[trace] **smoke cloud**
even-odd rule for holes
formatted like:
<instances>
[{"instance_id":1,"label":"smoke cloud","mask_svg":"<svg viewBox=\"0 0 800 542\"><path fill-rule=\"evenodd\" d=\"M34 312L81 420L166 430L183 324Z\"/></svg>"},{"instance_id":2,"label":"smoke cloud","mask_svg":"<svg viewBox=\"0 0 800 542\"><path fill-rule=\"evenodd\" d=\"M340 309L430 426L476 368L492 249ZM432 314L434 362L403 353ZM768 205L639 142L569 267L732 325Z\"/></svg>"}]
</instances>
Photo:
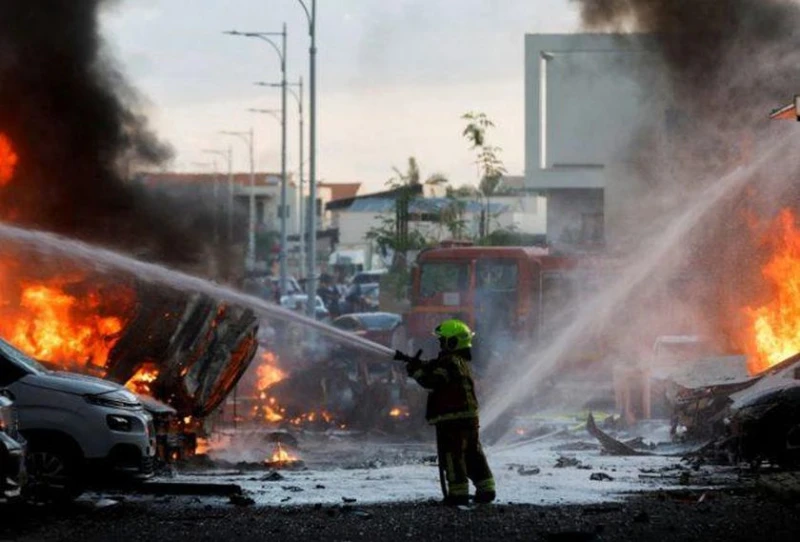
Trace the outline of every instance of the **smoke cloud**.
<instances>
[{"instance_id":1,"label":"smoke cloud","mask_svg":"<svg viewBox=\"0 0 800 542\"><path fill-rule=\"evenodd\" d=\"M138 168L156 166L171 158L171 149L150 130L138 104L137 94L112 60L99 32L98 15L102 9L117 2L110 0L52 0L45 2L0 0L0 131L9 137L20 160L13 180L0 190L0 217L23 225L45 229L139 254L167 263L190 263L198 258L203 229L210 232L209 221L199 215L178 210L178 203L147 193L141 186L128 182L128 176Z\"/></svg>"},{"instance_id":2,"label":"smoke cloud","mask_svg":"<svg viewBox=\"0 0 800 542\"><path fill-rule=\"evenodd\" d=\"M488 402L482 421L489 426L512 408L514 401L524 402L545 393L543 383L569 365L577 348L597 327L602 340L588 366L634 367L648 357L656 335L691 334L707 335L721 353L742 353L746 332L744 308L758 305L773 295L760 272L770 253L761 243L753 224L771 221L784 206L800 211L799 162L789 150L797 124L769 121L769 113L800 92L800 5L786 0L573 0L579 7L586 30L616 32L619 40L640 40L647 53L633 75L645 95L644 112L632 143L610 168L606 195L619 198L614 206L615 236L606 254L619 263L619 274L576 308L576 316L516 370L507 373Z\"/></svg>"},{"instance_id":3,"label":"smoke cloud","mask_svg":"<svg viewBox=\"0 0 800 542\"><path fill-rule=\"evenodd\" d=\"M795 69L800 59L800 7L796 2L784 0L577 0L586 29L619 32L644 32L656 59L643 65L638 75L649 97L648 118L644 120L626 159L631 167L625 179L642 199L625 211L628 242L633 237L644 238L642 224L656 223L688 204L698 190L731 170L754 162L765 148L788 136L792 124L771 122L768 118L770 111L789 102L800 89L800 73ZM724 336L733 327L740 309L762 294L760 269L765 257L752 230L753 219L771 219L783 205L800 209L795 170L783 167L770 171L768 179L758 174L740 195L714 211L679 249L688 261L683 276L693 276L696 290L690 297L705 321L715 321L718 333Z\"/></svg>"}]
</instances>

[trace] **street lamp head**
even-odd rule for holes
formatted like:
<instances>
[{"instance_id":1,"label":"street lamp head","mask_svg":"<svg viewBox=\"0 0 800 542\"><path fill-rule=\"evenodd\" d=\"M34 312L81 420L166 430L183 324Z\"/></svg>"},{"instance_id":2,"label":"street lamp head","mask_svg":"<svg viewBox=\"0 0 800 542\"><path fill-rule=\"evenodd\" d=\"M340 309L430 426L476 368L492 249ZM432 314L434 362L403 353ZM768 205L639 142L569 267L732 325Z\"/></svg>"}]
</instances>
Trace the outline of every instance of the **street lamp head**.
<instances>
[{"instance_id":1,"label":"street lamp head","mask_svg":"<svg viewBox=\"0 0 800 542\"><path fill-rule=\"evenodd\" d=\"M234 30L230 30L226 31L221 32L226 35L229 35L238 36L243 34L238 31Z\"/></svg>"}]
</instances>

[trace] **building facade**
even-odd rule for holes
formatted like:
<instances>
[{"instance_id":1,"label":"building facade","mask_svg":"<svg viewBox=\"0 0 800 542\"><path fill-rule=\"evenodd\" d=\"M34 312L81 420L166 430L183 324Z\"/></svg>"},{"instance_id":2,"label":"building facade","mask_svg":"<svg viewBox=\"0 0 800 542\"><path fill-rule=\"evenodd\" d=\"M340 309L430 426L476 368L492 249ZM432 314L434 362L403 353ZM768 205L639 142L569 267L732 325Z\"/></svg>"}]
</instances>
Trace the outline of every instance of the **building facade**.
<instances>
[{"instance_id":1,"label":"building facade","mask_svg":"<svg viewBox=\"0 0 800 542\"><path fill-rule=\"evenodd\" d=\"M654 61L647 36L641 35L587 34L529 34L525 40L525 186L530 190L538 190L547 196L547 237L555 245L593 245L607 241L612 235L608 211L613 205L615 185L620 179L619 164L623 161L644 115L647 90L641 85L639 76L645 63Z\"/></svg>"}]
</instances>

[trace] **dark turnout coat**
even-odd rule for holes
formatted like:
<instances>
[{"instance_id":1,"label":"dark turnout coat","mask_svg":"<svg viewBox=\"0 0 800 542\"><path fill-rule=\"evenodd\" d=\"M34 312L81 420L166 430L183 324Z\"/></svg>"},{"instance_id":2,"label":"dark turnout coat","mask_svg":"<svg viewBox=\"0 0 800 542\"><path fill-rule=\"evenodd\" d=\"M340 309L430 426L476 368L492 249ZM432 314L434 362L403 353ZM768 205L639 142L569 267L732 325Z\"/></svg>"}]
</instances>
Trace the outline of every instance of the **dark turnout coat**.
<instances>
[{"instance_id":1,"label":"dark turnout coat","mask_svg":"<svg viewBox=\"0 0 800 542\"><path fill-rule=\"evenodd\" d=\"M441 352L438 357L432 360L408 363L408 374L423 387L429 390L426 413L427 423L434 424L454 420L478 419L478 404L475 391L475 387L469 361L470 355L468 350L452 352Z\"/></svg>"}]
</instances>

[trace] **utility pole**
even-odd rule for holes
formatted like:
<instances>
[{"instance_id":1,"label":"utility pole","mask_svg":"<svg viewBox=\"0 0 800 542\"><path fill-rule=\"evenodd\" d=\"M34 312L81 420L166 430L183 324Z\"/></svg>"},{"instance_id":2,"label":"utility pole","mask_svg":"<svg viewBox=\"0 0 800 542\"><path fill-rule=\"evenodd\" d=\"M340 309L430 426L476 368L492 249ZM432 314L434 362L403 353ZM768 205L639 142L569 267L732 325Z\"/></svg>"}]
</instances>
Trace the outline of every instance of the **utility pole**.
<instances>
[{"instance_id":1,"label":"utility pole","mask_svg":"<svg viewBox=\"0 0 800 542\"><path fill-rule=\"evenodd\" d=\"M255 177L254 154L254 132L252 127L248 132L244 132L222 131L221 134L238 137L248 144L250 167L249 212L248 241L246 260L246 267L248 271L252 271L255 263L255 242L256 220L255 213L256 209L255 198ZM233 199L232 181L233 179L232 170L230 170L229 181L231 184L230 199L230 211L232 215ZM232 235L232 224L230 232Z\"/></svg>"},{"instance_id":2,"label":"utility pole","mask_svg":"<svg viewBox=\"0 0 800 542\"><path fill-rule=\"evenodd\" d=\"M281 99L282 103L281 126L282 133L281 140L281 178L280 201L280 243L279 260L280 282L280 292L282 296L287 294L287 221L288 217L287 194L287 93L286 67L287 45L287 32L285 21L282 30L282 44L281 67L282 78L281 83Z\"/></svg>"},{"instance_id":3,"label":"utility pole","mask_svg":"<svg viewBox=\"0 0 800 542\"><path fill-rule=\"evenodd\" d=\"M308 0L298 0L306 15L308 23L310 40L309 55L310 118L309 139L310 152L309 191L307 230L309 236L308 247L308 263L307 292L308 296L307 315L313 318L315 314L317 273L316 264L316 196L317 192L316 179L317 174L316 161L316 123L317 119L316 98L316 0L310 0L310 10Z\"/></svg>"},{"instance_id":4,"label":"utility pole","mask_svg":"<svg viewBox=\"0 0 800 542\"><path fill-rule=\"evenodd\" d=\"M304 103L303 80L301 76L297 83L286 83L286 89L294 98L298 104L299 126L299 150L298 173L299 180L298 223L300 258L300 273L301 277L306 277L306 248L305 227L304 218L306 214L304 198L304 167L305 163L304 152L304 142L305 138L304 125ZM265 87L282 88L284 83L255 82L255 85ZM297 92L291 87L298 87Z\"/></svg>"},{"instance_id":5,"label":"utility pole","mask_svg":"<svg viewBox=\"0 0 800 542\"><path fill-rule=\"evenodd\" d=\"M259 39L269 44L279 56L282 77L281 81L282 93L282 112L281 119L282 139L281 180L279 209L280 231L280 246L279 257L280 275L279 286L281 295L285 295L287 290L287 270L286 265L287 233L286 224L288 211L287 206L287 183L286 160L286 90L287 84L286 79L287 33L286 24L284 23L281 32L252 32L226 31L225 34ZM281 36L281 46L277 45L270 36Z\"/></svg>"}]
</instances>

